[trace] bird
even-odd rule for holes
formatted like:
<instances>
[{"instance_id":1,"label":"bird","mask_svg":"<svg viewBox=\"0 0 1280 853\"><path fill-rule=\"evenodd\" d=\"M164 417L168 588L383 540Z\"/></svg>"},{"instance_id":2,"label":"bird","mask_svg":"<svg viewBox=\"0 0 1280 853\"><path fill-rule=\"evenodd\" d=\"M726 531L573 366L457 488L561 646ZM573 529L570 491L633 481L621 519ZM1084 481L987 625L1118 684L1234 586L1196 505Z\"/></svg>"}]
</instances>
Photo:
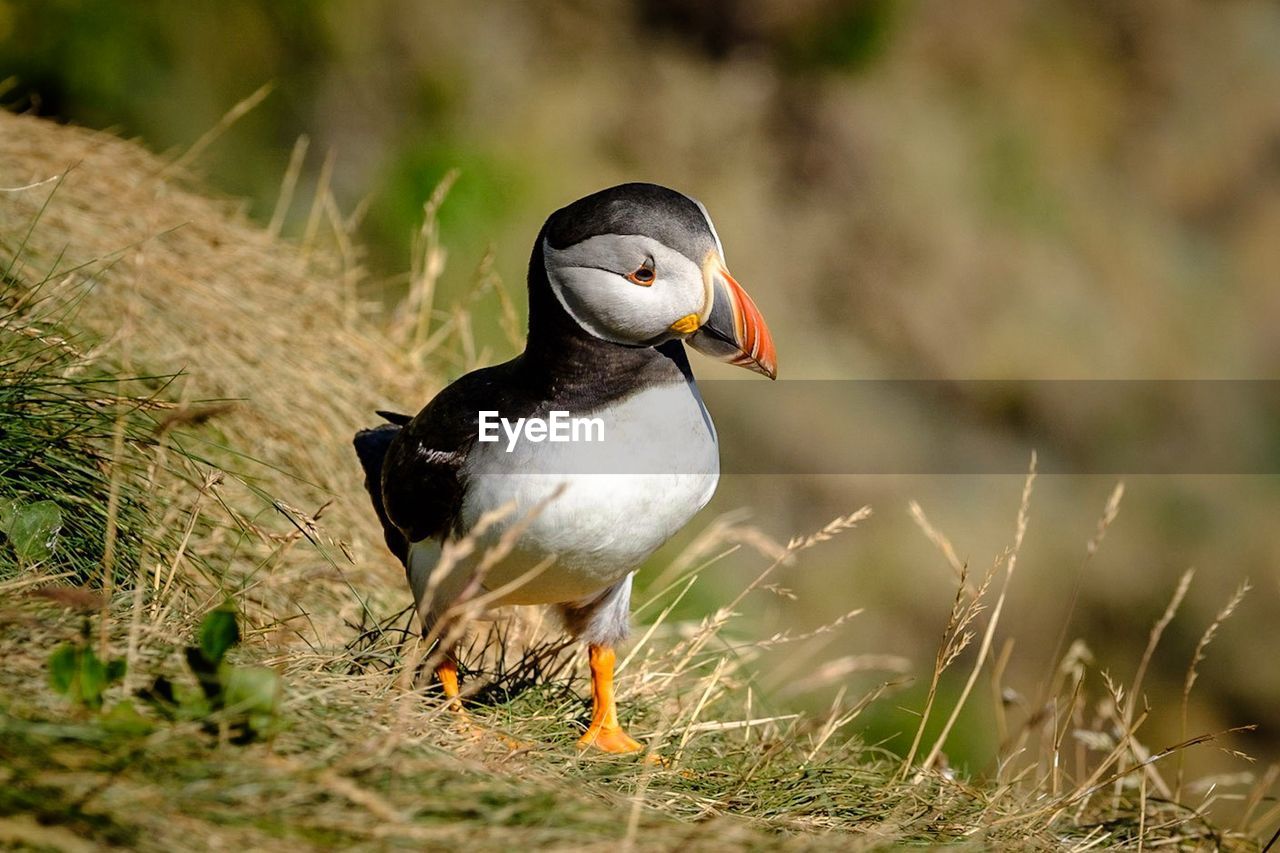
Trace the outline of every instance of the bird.
<instances>
[{"instance_id":1,"label":"bird","mask_svg":"<svg viewBox=\"0 0 1280 853\"><path fill-rule=\"evenodd\" d=\"M554 605L568 634L588 647L593 716L578 746L620 754L643 749L620 725L614 690L615 651L628 635L633 574L644 560L691 520L711 500L720 475L717 433L695 382L685 347L775 379L778 370L773 339L757 305L727 270L722 244L705 205L680 192L651 183L627 183L594 192L551 213L536 236L528 267L528 323L525 350L508 362L471 371L442 389L414 416L379 411L386 423L357 432L353 442L388 549L403 563L425 635L451 614L450 606L470 595L485 594L488 606ZM598 427L587 440L546 441L546 423L558 414ZM460 708L457 651L447 647L435 672L446 698ZM527 424L542 419L543 427L483 440L483 424ZM476 547L465 557L441 560L443 549L470 536ZM506 558L487 566L481 554L504 542ZM502 506L515 510L492 523Z\"/></svg>"}]
</instances>

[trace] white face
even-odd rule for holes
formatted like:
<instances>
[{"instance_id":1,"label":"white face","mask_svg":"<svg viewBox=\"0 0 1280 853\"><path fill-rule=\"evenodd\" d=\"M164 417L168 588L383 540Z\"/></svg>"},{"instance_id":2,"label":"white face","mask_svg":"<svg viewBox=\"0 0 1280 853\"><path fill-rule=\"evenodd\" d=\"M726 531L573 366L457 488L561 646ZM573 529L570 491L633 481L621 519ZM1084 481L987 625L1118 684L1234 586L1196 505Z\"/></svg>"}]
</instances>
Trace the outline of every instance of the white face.
<instances>
[{"instance_id":1,"label":"white face","mask_svg":"<svg viewBox=\"0 0 1280 853\"><path fill-rule=\"evenodd\" d=\"M616 343L648 346L679 335L671 326L692 315L704 322L712 304L711 278L691 259L651 238L639 235L599 235L559 250L544 243L545 264L551 287L561 305L578 324L595 336Z\"/></svg>"}]
</instances>

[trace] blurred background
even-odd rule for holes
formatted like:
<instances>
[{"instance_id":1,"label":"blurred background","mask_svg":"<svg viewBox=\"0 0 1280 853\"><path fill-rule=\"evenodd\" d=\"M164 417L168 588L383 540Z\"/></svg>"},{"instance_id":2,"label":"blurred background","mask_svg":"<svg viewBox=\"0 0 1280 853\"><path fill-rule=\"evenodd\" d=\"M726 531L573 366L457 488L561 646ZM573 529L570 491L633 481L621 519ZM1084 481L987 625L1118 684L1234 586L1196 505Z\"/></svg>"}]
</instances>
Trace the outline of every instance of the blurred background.
<instances>
[{"instance_id":1,"label":"blurred background","mask_svg":"<svg viewBox=\"0 0 1280 853\"><path fill-rule=\"evenodd\" d=\"M833 447L924 447L959 435L997 447L1087 446L1123 425L1124 411L1033 390L895 399L880 408L840 388L860 379L1100 380L1276 379L1280 342L1280 8L1270 1L988 0L959 6L934 0L604 0L496 0L488 3L247 0L181 4L100 0L0 0L0 99L8 108L114 132L176 157L266 83L271 93L190 163L212 190L240 199L263 225L273 218L291 155L306 138L296 202L281 212L286 236L305 236L315 186L326 182L358 233L362 296L387 306L402 297L425 200L452 169L458 173L438 218L447 257L437 302L465 302L475 314L477 345L495 361L512 356L496 291L475 288L495 273L514 295L518 312L530 243L548 212L601 186L648 179L698 196L714 216L731 268L769 318L785 382L825 379L805 411L775 411L767 382L714 407L729 472L705 518L747 507L753 527L782 542L868 503L876 512L866 523L773 578L789 592L746 601L760 634L809 631L857 607L864 612L812 642L761 661L761 680L784 702L822 709L841 687L856 695L884 681L916 677L865 712L859 724L889 748L905 751L955 590L954 573L907 512L915 499L979 577L1011 541L1024 477L1013 471L820 472ZM1183 678L1201 632L1246 577L1255 587L1209 648L1190 706L1190 733L1259 722L1260 731L1229 743L1267 761L1280 757L1280 636L1273 617L1280 601L1280 424L1264 406L1238 426L1262 449L1258 475L1131 473L1119 515L1091 560L1085 550L1120 474L1071 474L1069 462L1036 483L1027 536L995 643L1013 642L1005 675L1011 719L1027 713L1073 639L1084 640L1098 667L1127 684L1181 573L1194 566L1196 578L1150 667L1146 742L1158 748L1179 740ZM980 689L947 748L953 763L981 770L994 749L993 699ZM718 563L681 606L688 616L710 611L757 573L761 559L745 550ZM1213 413L1176 393L1160 417L1192 425ZM1193 772L1240 770L1239 762L1210 748L1187 756ZM654 558L643 588L697 532L693 529ZM700 359L700 376L755 381ZM968 666L942 680L943 696L957 694ZM741 475L734 458L774 461Z\"/></svg>"}]
</instances>

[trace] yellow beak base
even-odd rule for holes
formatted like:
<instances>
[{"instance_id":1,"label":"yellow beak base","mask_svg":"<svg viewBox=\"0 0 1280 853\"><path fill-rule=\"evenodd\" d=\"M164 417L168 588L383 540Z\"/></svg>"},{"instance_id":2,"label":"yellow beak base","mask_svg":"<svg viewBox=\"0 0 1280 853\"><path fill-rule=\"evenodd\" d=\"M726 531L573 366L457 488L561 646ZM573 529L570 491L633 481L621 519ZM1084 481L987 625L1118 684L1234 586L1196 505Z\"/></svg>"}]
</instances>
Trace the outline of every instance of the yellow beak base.
<instances>
[{"instance_id":1,"label":"yellow beak base","mask_svg":"<svg viewBox=\"0 0 1280 853\"><path fill-rule=\"evenodd\" d=\"M699 328L701 322L697 314L689 314L673 323L670 327L671 330L680 334L691 334Z\"/></svg>"}]
</instances>

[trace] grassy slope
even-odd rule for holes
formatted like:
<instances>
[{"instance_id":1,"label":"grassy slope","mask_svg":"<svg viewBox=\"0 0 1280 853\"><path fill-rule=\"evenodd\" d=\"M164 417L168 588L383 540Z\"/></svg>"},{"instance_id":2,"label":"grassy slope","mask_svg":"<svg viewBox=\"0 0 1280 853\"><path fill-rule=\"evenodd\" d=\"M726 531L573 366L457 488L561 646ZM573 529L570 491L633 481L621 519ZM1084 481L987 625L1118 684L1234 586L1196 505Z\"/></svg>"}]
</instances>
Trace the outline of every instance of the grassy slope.
<instances>
[{"instance_id":1,"label":"grassy slope","mask_svg":"<svg viewBox=\"0 0 1280 853\"><path fill-rule=\"evenodd\" d=\"M688 567L646 609L642 636L620 681L626 717L664 760L652 762L577 754L570 733L586 714L577 654L548 645L538 624L521 617L477 638L471 656L478 740L439 706L429 682L414 679L423 653L389 626L406 596L366 511L347 437L378 406L422 399L450 372L484 358L468 352L464 321L439 319L440 336L424 343L407 324L375 325L354 301L358 264L335 227L336 254L283 244L181 186L157 159L120 140L0 113L0 187L20 187L72 169L45 208L53 184L8 194L0 206L0 262L7 266L33 220L13 281L25 287L42 281L53 306L74 304L90 360L131 374L187 369L186 379L147 391L167 406L163 429L131 436L118 453L102 430L85 437L105 484L113 477L147 507L121 523L122 535L159 543L130 564L137 577L87 618L76 600L29 594L52 570L40 565L0 581L0 840L74 850L81 839L155 849L271 846L281 839L318 846L615 847L830 847L940 841L1050 848L1074 840L1106 846L1176 840L1190 846L1222 840L1217 830L1141 786L1094 785L1133 763L1126 743L1089 761L1076 779L1029 762L991 780L967 781L934 769L917 779L895 757L864 745L855 736L859 696L813 721L777 714L753 687L752 660L786 638L761 641L735 623L732 604L698 624L671 624L661 615L709 559L755 560L715 529L680 560ZM269 664L286 674L281 730L269 743L237 748L184 723L134 731L67 707L45 684L43 661L90 617L114 653L129 657L131 678L113 700L161 673L181 678L180 652L204 611L228 595L238 600L249 629L239 657ZM857 526L853 516L775 556L787 559ZM951 629L957 643L980 614L959 609ZM68 400L67 412L89 411L85 400Z\"/></svg>"}]
</instances>

